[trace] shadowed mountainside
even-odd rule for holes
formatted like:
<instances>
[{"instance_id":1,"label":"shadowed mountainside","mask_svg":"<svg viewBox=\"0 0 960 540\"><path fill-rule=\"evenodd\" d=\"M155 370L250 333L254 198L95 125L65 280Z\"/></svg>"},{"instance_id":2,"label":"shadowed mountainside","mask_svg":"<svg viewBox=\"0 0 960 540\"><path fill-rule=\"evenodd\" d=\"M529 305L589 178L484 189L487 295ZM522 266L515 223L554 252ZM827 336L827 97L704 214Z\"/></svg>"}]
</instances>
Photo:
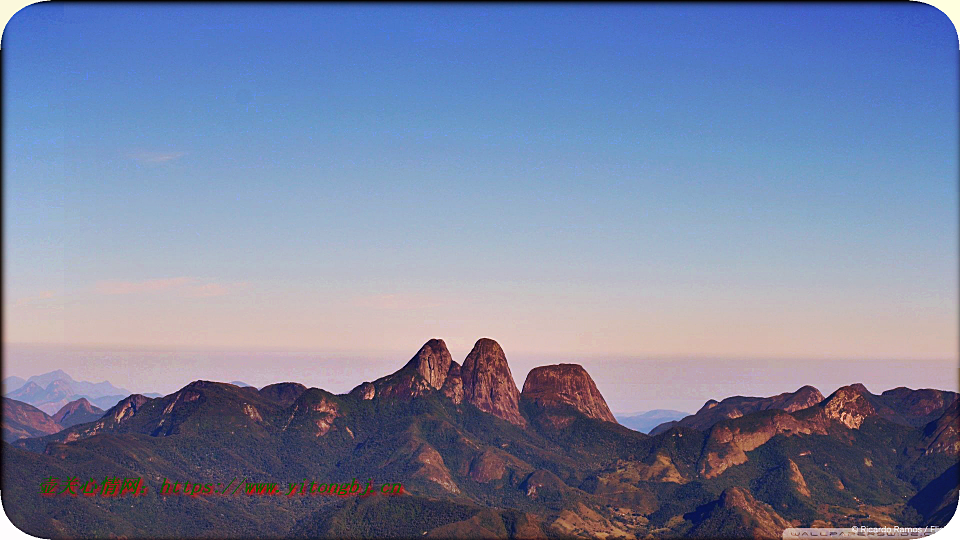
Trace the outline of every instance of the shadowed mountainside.
<instances>
[{"instance_id":1,"label":"shadowed mountainside","mask_svg":"<svg viewBox=\"0 0 960 540\"><path fill-rule=\"evenodd\" d=\"M64 428L78 424L93 421L100 418L105 412L101 409L94 406L84 398L80 398L65 405L51 417Z\"/></svg>"},{"instance_id":2,"label":"shadowed mountainside","mask_svg":"<svg viewBox=\"0 0 960 540\"><path fill-rule=\"evenodd\" d=\"M11 442L21 438L36 437L57 432L64 428L56 420L37 408L25 403L9 398L3 398L3 421L2 428L4 441Z\"/></svg>"}]
</instances>

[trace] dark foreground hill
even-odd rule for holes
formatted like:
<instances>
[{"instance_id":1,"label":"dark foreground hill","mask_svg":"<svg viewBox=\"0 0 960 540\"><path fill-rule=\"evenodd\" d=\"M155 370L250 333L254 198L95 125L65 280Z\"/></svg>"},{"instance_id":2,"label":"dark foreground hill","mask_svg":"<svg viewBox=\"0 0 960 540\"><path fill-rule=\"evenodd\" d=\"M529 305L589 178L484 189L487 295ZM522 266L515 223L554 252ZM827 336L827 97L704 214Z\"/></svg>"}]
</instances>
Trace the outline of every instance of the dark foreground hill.
<instances>
[{"instance_id":1,"label":"dark foreground hill","mask_svg":"<svg viewBox=\"0 0 960 540\"><path fill-rule=\"evenodd\" d=\"M616 424L589 375L580 367L553 366L534 375L519 393L501 347L491 340L480 340L463 366L452 359L442 340L431 340L399 371L340 395L287 382L258 389L198 380L175 393L154 399L133 394L105 412L101 418L46 435L4 444L3 503L14 524L40 537L330 537L621 538L695 536L778 537L785 526L921 526L946 524L957 505L957 410L955 394L896 389L892 397L879 399L859 385L845 386L827 397L796 399L782 395L705 425L677 425L650 437ZM45 479L102 479L106 477L141 477L149 491L141 497L42 497L39 487ZM210 483L215 491L238 482L276 482L282 493L276 496L218 495L188 497L158 493L165 480ZM292 485L353 482L403 485L403 494L364 497L286 496Z\"/></svg>"}]
</instances>

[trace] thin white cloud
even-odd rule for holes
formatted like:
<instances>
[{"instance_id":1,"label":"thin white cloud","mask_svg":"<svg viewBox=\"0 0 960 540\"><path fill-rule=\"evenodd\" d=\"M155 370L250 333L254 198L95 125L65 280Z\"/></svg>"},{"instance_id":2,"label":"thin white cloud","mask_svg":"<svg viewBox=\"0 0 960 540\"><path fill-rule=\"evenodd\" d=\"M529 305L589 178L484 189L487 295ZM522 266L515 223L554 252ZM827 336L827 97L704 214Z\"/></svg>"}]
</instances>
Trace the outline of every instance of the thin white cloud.
<instances>
[{"instance_id":1,"label":"thin white cloud","mask_svg":"<svg viewBox=\"0 0 960 540\"><path fill-rule=\"evenodd\" d=\"M245 289L249 284L246 282L235 282L233 283L209 283L192 285L183 289L184 296L195 298L224 296L239 290Z\"/></svg>"},{"instance_id":2,"label":"thin white cloud","mask_svg":"<svg viewBox=\"0 0 960 540\"><path fill-rule=\"evenodd\" d=\"M429 308L438 307L443 304L435 298L430 296L411 294L385 294L381 295L364 296L355 299L354 304L361 307L383 310L422 309Z\"/></svg>"},{"instance_id":3,"label":"thin white cloud","mask_svg":"<svg viewBox=\"0 0 960 540\"><path fill-rule=\"evenodd\" d=\"M97 282L94 288L99 294L108 295L122 295L167 292L181 297L192 298L223 296L245 288L250 284L246 282L220 283L216 282L205 282L195 277L177 277L136 281L122 281L110 280Z\"/></svg>"},{"instance_id":4,"label":"thin white cloud","mask_svg":"<svg viewBox=\"0 0 960 540\"><path fill-rule=\"evenodd\" d=\"M19 298L14 302L14 306L21 306L36 303L48 299L53 298L56 294L52 291L43 291L35 295L21 298Z\"/></svg>"},{"instance_id":5,"label":"thin white cloud","mask_svg":"<svg viewBox=\"0 0 960 540\"><path fill-rule=\"evenodd\" d=\"M127 154L128 158L141 162L148 163L162 163L176 160L188 154L186 152L174 151L162 152L140 151Z\"/></svg>"},{"instance_id":6,"label":"thin white cloud","mask_svg":"<svg viewBox=\"0 0 960 540\"><path fill-rule=\"evenodd\" d=\"M196 278L184 277L157 279L137 281L101 281L96 284L95 288L98 293L106 295L123 295L166 290L178 288L196 281Z\"/></svg>"}]
</instances>

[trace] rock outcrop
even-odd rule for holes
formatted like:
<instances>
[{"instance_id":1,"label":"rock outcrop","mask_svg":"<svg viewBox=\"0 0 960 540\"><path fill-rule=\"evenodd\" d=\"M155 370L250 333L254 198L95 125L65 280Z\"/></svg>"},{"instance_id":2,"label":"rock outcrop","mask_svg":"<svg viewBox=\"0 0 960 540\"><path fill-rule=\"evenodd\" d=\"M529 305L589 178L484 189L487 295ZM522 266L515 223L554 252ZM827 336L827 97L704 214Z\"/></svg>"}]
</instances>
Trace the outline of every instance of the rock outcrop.
<instances>
[{"instance_id":1,"label":"rock outcrop","mask_svg":"<svg viewBox=\"0 0 960 540\"><path fill-rule=\"evenodd\" d=\"M813 422L801 420L791 414L781 410L771 410L752 414L748 417L719 422L710 429L699 461L698 470L705 478L713 478L721 474L730 467L744 463L748 460L746 453L757 448L779 434L790 436L800 434L826 434L826 428L823 422Z\"/></svg>"},{"instance_id":2,"label":"rock outcrop","mask_svg":"<svg viewBox=\"0 0 960 540\"><path fill-rule=\"evenodd\" d=\"M852 429L858 429L866 418L876 414L875 409L866 396L870 392L860 383L852 385L841 387L819 405L822 414L825 418L839 422Z\"/></svg>"},{"instance_id":3,"label":"rock outcrop","mask_svg":"<svg viewBox=\"0 0 960 540\"><path fill-rule=\"evenodd\" d=\"M377 380L372 383L366 382L353 389L350 393L365 399L373 399L377 397L391 398L411 398L423 395L429 391L440 390L446 381L451 368L457 365L453 360L443 340L439 339L432 339L423 345L414 357L397 372Z\"/></svg>"},{"instance_id":4,"label":"rock outcrop","mask_svg":"<svg viewBox=\"0 0 960 540\"><path fill-rule=\"evenodd\" d=\"M824 400L824 396L819 390L812 386L806 385L792 393L784 393L770 398L770 402L760 410L781 409L789 412L793 412L811 407L820 403Z\"/></svg>"},{"instance_id":5,"label":"rock outcrop","mask_svg":"<svg viewBox=\"0 0 960 540\"><path fill-rule=\"evenodd\" d=\"M413 370L424 378L433 389L440 389L444 383L451 366L454 362L443 339L432 339L423 345L416 355L409 361L405 368Z\"/></svg>"},{"instance_id":6,"label":"rock outcrop","mask_svg":"<svg viewBox=\"0 0 960 540\"><path fill-rule=\"evenodd\" d=\"M788 477L799 494L806 497L810 497L811 493L803 475L796 463L789 458L787 467L788 471Z\"/></svg>"},{"instance_id":7,"label":"rock outcrop","mask_svg":"<svg viewBox=\"0 0 960 540\"><path fill-rule=\"evenodd\" d=\"M530 371L524 383L520 399L534 403L542 407L548 407L562 405L570 405L588 417L615 423L617 422L591 377L582 366L575 364L559 364L538 367Z\"/></svg>"},{"instance_id":8,"label":"rock outcrop","mask_svg":"<svg viewBox=\"0 0 960 540\"><path fill-rule=\"evenodd\" d=\"M451 400L456 404L460 404L463 399L463 384L461 374L461 366L453 361L447 374L447 378L441 389L441 393Z\"/></svg>"},{"instance_id":9,"label":"rock outcrop","mask_svg":"<svg viewBox=\"0 0 960 540\"><path fill-rule=\"evenodd\" d=\"M111 423L115 425L132 418L139 410L143 405L151 401L152 399L140 394L131 394L106 411L102 418L109 418Z\"/></svg>"},{"instance_id":10,"label":"rock outcrop","mask_svg":"<svg viewBox=\"0 0 960 540\"><path fill-rule=\"evenodd\" d=\"M465 360L460 370L463 389L463 399L481 410L492 414L511 423L521 426L526 426L526 421L519 411L519 403L520 393L516 386L505 355L502 349L496 341L486 338L480 338Z\"/></svg>"},{"instance_id":11,"label":"rock outcrop","mask_svg":"<svg viewBox=\"0 0 960 540\"><path fill-rule=\"evenodd\" d=\"M507 459L513 458L508 454L503 456L495 450L491 449L487 449L472 459L469 466L469 476L475 481L481 483L488 483L502 478L506 472Z\"/></svg>"},{"instance_id":12,"label":"rock outcrop","mask_svg":"<svg viewBox=\"0 0 960 540\"><path fill-rule=\"evenodd\" d=\"M369 382L365 382L354 388L350 393L351 395L355 395L359 397L364 400L369 400L373 399L376 395L376 388L373 383Z\"/></svg>"},{"instance_id":13,"label":"rock outcrop","mask_svg":"<svg viewBox=\"0 0 960 540\"><path fill-rule=\"evenodd\" d=\"M455 481L442 456L433 446L415 435L405 435L406 441L396 449L386 462L388 466L397 463L405 463L415 471L411 474L411 478L427 483L434 484L444 492L455 495L461 494L461 490Z\"/></svg>"},{"instance_id":14,"label":"rock outcrop","mask_svg":"<svg viewBox=\"0 0 960 540\"><path fill-rule=\"evenodd\" d=\"M519 488L527 497L532 499L545 496L562 497L572 489L550 471L539 469L530 474L520 485Z\"/></svg>"},{"instance_id":15,"label":"rock outcrop","mask_svg":"<svg viewBox=\"0 0 960 540\"><path fill-rule=\"evenodd\" d=\"M745 489L738 487L731 487L722 492L719 499L683 517L695 522L695 526L687 535L696 538L781 538L785 529L793 526L764 502L758 501Z\"/></svg>"},{"instance_id":16,"label":"rock outcrop","mask_svg":"<svg viewBox=\"0 0 960 540\"><path fill-rule=\"evenodd\" d=\"M606 470L598 475L597 489L593 489L593 493L612 492L622 492L625 486L632 486L639 482L661 482L683 484L689 481L677 468L671 457L662 452L653 456L652 463L646 463L642 461L627 460L619 459ZM603 489L605 484L613 487L610 489Z\"/></svg>"},{"instance_id":17,"label":"rock outcrop","mask_svg":"<svg viewBox=\"0 0 960 540\"><path fill-rule=\"evenodd\" d=\"M927 425L924 429L922 443L925 448L924 454L944 453L956 456L960 451L960 408L955 400L952 405L945 411L941 417Z\"/></svg>"}]
</instances>

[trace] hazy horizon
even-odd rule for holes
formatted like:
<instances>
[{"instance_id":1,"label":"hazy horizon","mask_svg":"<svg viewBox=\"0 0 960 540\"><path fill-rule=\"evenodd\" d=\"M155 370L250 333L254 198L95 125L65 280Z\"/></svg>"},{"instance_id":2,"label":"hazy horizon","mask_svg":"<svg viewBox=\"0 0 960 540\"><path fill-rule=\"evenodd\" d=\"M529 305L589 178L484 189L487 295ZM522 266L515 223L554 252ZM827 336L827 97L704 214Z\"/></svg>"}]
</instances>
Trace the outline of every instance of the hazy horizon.
<instances>
[{"instance_id":1,"label":"hazy horizon","mask_svg":"<svg viewBox=\"0 0 960 540\"><path fill-rule=\"evenodd\" d=\"M536 366L559 363L580 363L591 375L612 411L620 415L657 409L673 409L694 413L709 399L721 400L733 396L765 396L794 391L805 385L815 386L826 396L845 384L862 383L875 394L901 386L960 391L960 369L954 360L886 360L882 370L874 369L874 360L862 359L832 360L797 359L638 357L558 356L513 353L504 347L517 388L521 388L528 372ZM296 382L338 393L346 393L364 381L371 381L394 372L413 356L416 350L359 354L308 351L251 351L233 350L147 349L80 347L67 348L8 344L4 348L4 377L15 375L23 378L61 369L77 380L106 381L135 393L172 393L195 380L240 381L259 387L278 382ZM471 347L449 346L453 359L461 365ZM153 386L142 382L144 370L148 370ZM18 369L9 369L11 359Z\"/></svg>"}]
</instances>

